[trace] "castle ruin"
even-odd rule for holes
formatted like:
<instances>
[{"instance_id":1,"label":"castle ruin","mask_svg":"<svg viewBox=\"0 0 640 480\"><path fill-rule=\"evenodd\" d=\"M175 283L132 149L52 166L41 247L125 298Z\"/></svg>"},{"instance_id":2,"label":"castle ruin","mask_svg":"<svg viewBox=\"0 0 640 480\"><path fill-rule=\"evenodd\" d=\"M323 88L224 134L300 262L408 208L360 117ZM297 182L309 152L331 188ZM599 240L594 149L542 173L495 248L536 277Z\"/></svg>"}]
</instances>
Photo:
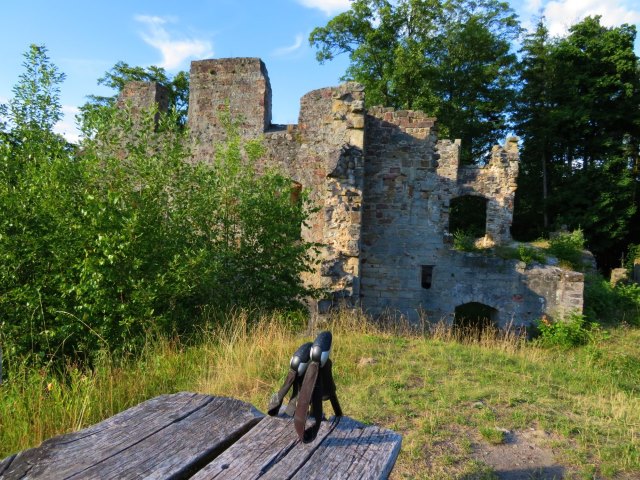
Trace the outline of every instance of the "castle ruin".
<instances>
[{"instance_id":1,"label":"castle ruin","mask_svg":"<svg viewBox=\"0 0 640 480\"><path fill-rule=\"evenodd\" d=\"M543 264L526 267L525 263L477 253L454 251L449 229L452 204L459 198L471 196L479 200L486 226L485 241L497 245L509 243L518 168L517 138L508 138L504 146L494 146L487 166L459 165L460 142L438 139L436 121L420 112L377 107L365 109L365 93L361 84L351 83L315 90L302 97L298 125L272 125L271 120L271 88L265 64L257 57L192 61L188 119L194 161L211 162L215 143L224 139L225 131L218 112L228 109L233 119L241 119L240 132L247 138L262 137L267 151L262 166L276 166L301 188L306 189L316 209L302 233L305 240L322 244L320 265L305 281L328 292L327 297L319 300L316 306L321 314L338 305L359 306L369 314L399 313L414 321L421 319L453 321L454 315L469 305L481 305L494 324L503 328L511 323L527 327L543 315L556 316L582 309L584 275ZM124 88L123 97L139 106L162 98L160 86L133 84Z\"/></svg>"}]
</instances>

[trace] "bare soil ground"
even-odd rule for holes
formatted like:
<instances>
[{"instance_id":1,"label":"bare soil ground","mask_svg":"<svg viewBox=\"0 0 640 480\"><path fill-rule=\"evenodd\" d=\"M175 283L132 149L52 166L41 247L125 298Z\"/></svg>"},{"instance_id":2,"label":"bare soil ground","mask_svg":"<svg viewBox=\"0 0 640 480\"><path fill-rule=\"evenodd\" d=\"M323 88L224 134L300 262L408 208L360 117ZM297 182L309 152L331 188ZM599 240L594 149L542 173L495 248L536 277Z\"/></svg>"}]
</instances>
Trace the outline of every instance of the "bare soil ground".
<instances>
[{"instance_id":1,"label":"bare soil ground","mask_svg":"<svg viewBox=\"0 0 640 480\"><path fill-rule=\"evenodd\" d=\"M505 432L505 440L502 444L494 445L486 443L474 444L474 451L473 455L475 459L484 463L493 469L497 477L501 480L558 480L571 477L564 467L556 462L552 449L548 446L552 437L544 431L531 428L526 430Z\"/></svg>"}]
</instances>

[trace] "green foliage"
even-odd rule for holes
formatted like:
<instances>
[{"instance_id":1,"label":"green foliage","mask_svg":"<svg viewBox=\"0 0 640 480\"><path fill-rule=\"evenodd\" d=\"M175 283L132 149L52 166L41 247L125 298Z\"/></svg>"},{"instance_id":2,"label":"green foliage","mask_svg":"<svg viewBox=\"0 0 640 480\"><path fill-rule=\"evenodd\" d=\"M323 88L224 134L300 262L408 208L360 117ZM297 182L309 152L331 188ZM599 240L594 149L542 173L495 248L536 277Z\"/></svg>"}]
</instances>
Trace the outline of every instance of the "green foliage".
<instances>
[{"instance_id":1,"label":"green foliage","mask_svg":"<svg viewBox=\"0 0 640 480\"><path fill-rule=\"evenodd\" d=\"M541 320L538 325L540 336L536 341L543 346L556 346L568 348L587 344L595 341L602 336L603 332L598 324L594 322L588 322L584 315L577 313L572 313L565 318L555 321L550 321L546 317Z\"/></svg>"},{"instance_id":2,"label":"green foliage","mask_svg":"<svg viewBox=\"0 0 640 480\"><path fill-rule=\"evenodd\" d=\"M463 230L475 238L483 237L486 232L486 222L487 198L477 195L464 195L459 197L454 198L450 201L449 218L449 231L455 232L459 230Z\"/></svg>"},{"instance_id":3,"label":"green foliage","mask_svg":"<svg viewBox=\"0 0 640 480\"><path fill-rule=\"evenodd\" d=\"M72 156L49 131L34 129L35 146L3 142L0 169L0 341L7 356L33 355L37 361L66 356L89 358L100 350L122 353L137 350L150 327L165 332L190 331L202 321L201 312L215 309L221 312L238 306L261 309L300 308L300 298L311 293L302 284L300 274L311 267L311 246L300 238L300 229L307 216L308 204L304 195L300 201L291 202L291 182L273 170L258 176L253 164L263 151L258 142L242 143L235 124L227 118L228 142L217 146L213 165L190 164L187 138L177 119L178 111L158 118L155 111L137 112L104 106L93 119L97 135L84 141L81 153ZM20 133L25 126L17 122L10 134Z\"/></svg>"},{"instance_id":4,"label":"green foliage","mask_svg":"<svg viewBox=\"0 0 640 480\"><path fill-rule=\"evenodd\" d=\"M72 149L62 137L53 132L53 127L62 117L59 94L60 86L65 77L50 60L45 47L32 44L24 55L23 67L25 71L19 76L19 82L13 87L13 98L5 105L0 105L0 158L5 163L3 173L16 182L19 171L11 168L6 163L7 151L18 151L29 162L33 163L35 158L45 155L52 156L65 155Z\"/></svg>"},{"instance_id":5,"label":"green foliage","mask_svg":"<svg viewBox=\"0 0 640 480\"><path fill-rule=\"evenodd\" d=\"M620 318L628 323L636 326L640 326L640 285L634 283L630 284L622 284L616 285L615 289L618 301L617 303L620 314Z\"/></svg>"},{"instance_id":6,"label":"green foliage","mask_svg":"<svg viewBox=\"0 0 640 480\"><path fill-rule=\"evenodd\" d=\"M585 245L585 240L584 235L581 229L577 229L571 232L561 232L549 239L548 253L556 257L562 263L574 270L578 271L582 271L584 267L583 257Z\"/></svg>"},{"instance_id":7,"label":"green foliage","mask_svg":"<svg viewBox=\"0 0 640 480\"><path fill-rule=\"evenodd\" d=\"M19 76L19 82L13 87L13 98L9 103L12 124L21 130L29 129L50 132L61 117L61 110L59 97L60 85L65 80L65 75L59 72L56 66L51 63L45 47L32 44L24 55L25 59L23 65L25 72Z\"/></svg>"},{"instance_id":8,"label":"green foliage","mask_svg":"<svg viewBox=\"0 0 640 480\"><path fill-rule=\"evenodd\" d=\"M523 43L521 69L521 87L515 114L516 131L523 141L520 158L521 162L512 233L517 239L528 240L547 234L554 226L565 224L572 228L581 227L601 267L606 268L617 264L628 243L637 241L640 230L640 206L638 166L640 134L640 70L634 48L636 27L632 25L606 27L600 24L600 17L589 17L571 27L565 38L550 38L543 20Z\"/></svg>"},{"instance_id":9,"label":"green foliage","mask_svg":"<svg viewBox=\"0 0 640 480\"><path fill-rule=\"evenodd\" d=\"M458 251L467 252L477 252L478 250L475 244L475 237L469 233L463 230L458 230L453 233L453 248Z\"/></svg>"},{"instance_id":10,"label":"green foliage","mask_svg":"<svg viewBox=\"0 0 640 480\"><path fill-rule=\"evenodd\" d=\"M585 316L591 321L601 321L605 322L609 321L616 316L618 298L615 290L611 285L609 281L599 274L590 274L585 276L584 301L584 308Z\"/></svg>"},{"instance_id":11,"label":"green foliage","mask_svg":"<svg viewBox=\"0 0 640 480\"><path fill-rule=\"evenodd\" d=\"M640 286L636 284L619 284L614 287L612 287L610 282L599 274L590 274L585 277L584 306L585 315L590 321L594 321L606 323L615 323L624 322L634 325L640 325Z\"/></svg>"},{"instance_id":12,"label":"green foliage","mask_svg":"<svg viewBox=\"0 0 640 480\"><path fill-rule=\"evenodd\" d=\"M633 243L628 246L627 253L625 257L624 266L628 271L631 276L633 272L635 260L640 260L640 243L635 244Z\"/></svg>"},{"instance_id":13,"label":"green foliage","mask_svg":"<svg viewBox=\"0 0 640 480\"><path fill-rule=\"evenodd\" d=\"M538 249L522 244L518 246L518 256L519 260L524 262L529 265L535 262L543 264L547 263L546 262L546 256L541 252Z\"/></svg>"},{"instance_id":14,"label":"green foliage","mask_svg":"<svg viewBox=\"0 0 640 480\"><path fill-rule=\"evenodd\" d=\"M312 31L309 42L318 49L317 59L322 62L333 59L337 54L348 53L351 62L344 77L365 84L368 104L421 110L438 117L442 135L462 139L462 156L467 161L477 161L507 129L506 113L514 93L515 56L511 51L511 42L521 33L517 18L507 3L491 0L472 2L467 0L441 1L421 1L355 0L349 10L334 17L327 24Z\"/></svg>"}]
</instances>

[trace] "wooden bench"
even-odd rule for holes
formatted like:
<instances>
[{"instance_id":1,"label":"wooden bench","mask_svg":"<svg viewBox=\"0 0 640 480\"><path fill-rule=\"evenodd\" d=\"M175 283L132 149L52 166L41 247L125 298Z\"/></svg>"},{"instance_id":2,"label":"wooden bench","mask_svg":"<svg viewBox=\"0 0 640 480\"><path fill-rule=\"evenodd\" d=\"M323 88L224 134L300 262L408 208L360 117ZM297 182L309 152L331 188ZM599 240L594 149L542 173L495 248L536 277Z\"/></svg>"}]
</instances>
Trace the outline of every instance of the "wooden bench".
<instances>
[{"instance_id":1,"label":"wooden bench","mask_svg":"<svg viewBox=\"0 0 640 480\"><path fill-rule=\"evenodd\" d=\"M392 469L400 449L401 437L392 431L362 424L347 417L332 418L323 422L317 438L309 444L299 443L291 418L265 416L250 404L234 399L184 392L151 399L83 430L49 439L36 448L24 451L0 461L0 479L37 478L55 479L88 478L115 479L137 478L174 479L190 478L199 479L312 479L345 478L362 479L387 478Z\"/></svg>"}]
</instances>

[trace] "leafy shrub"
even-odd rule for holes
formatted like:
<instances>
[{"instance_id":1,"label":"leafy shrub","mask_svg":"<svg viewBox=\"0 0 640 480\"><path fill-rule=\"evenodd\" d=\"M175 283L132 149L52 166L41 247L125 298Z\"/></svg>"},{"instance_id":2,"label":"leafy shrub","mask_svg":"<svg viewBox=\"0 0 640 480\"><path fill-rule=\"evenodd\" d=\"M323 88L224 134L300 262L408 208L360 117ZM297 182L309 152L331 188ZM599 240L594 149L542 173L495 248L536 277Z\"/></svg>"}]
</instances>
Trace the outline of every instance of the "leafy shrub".
<instances>
[{"instance_id":1,"label":"leafy shrub","mask_svg":"<svg viewBox=\"0 0 640 480\"><path fill-rule=\"evenodd\" d=\"M253 164L263 151L257 142L243 143L234 124L227 117L228 141L216 147L215 161L210 165L190 164L185 133L173 113L162 117L156 127L156 111L133 113L125 109L103 108L91 119L98 133L83 143L82 154L74 155L47 127L34 127L13 116L11 134L0 138L0 340L6 355L35 355L39 360L67 356L90 358L99 348L121 353L135 350L144 340L145 332L151 328L167 332L190 330L196 326L205 307L223 311L237 306L263 309L298 308L302 297L312 293L303 286L300 274L311 267L311 245L301 239L301 226L307 217L309 202L303 197L298 203L291 200L291 181L272 170L258 176ZM21 138L28 127L30 143L3 140ZM46 108L61 108L54 103Z\"/></svg>"},{"instance_id":2,"label":"leafy shrub","mask_svg":"<svg viewBox=\"0 0 640 480\"><path fill-rule=\"evenodd\" d=\"M470 233L463 230L458 230L453 233L453 248L458 251L467 252L477 252L478 250L475 244L475 239Z\"/></svg>"},{"instance_id":3,"label":"leafy shrub","mask_svg":"<svg viewBox=\"0 0 640 480\"><path fill-rule=\"evenodd\" d=\"M583 253L585 246L585 239L581 229L577 229L572 232L562 232L549 240L548 252L557 258L561 263L574 270L580 271L584 270Z\"/></svg>"},{"instance_id":4,"label":"leafy shrub","mask_svg":"<svg viewBox=\"0 0 640 480\"><path fill-rule=\"evenodd\" d=\"M640 244L633 244L633 243L628 246L628 250L625 259L624 266L627 270L631 276L633 272L634 264L635 261L640 259Z\"/></svg>"},{"instance_id":5,"label":"leafy shrub","mask_svg":"<svg viewBox=\"0 0 640 480\"><path fill-rule=\"evenodd\" d=\"M612 318L615 315L617 298L614 290L609 281L599 274L590 274L585 276L584 297L584 308L585 316L591 321L605 321Z\"/></svg>"},{"instance_id":6,"label":"leafy shrub","mask_svg":"<svg viewBox=\"0 0 640 480\"><path fill-rule=\"evenodd\" d=\"M614 289L617 295L619 312L618 317L626 322L636 326L640 326L640 285L636 284L618 284Z\"/></svg>"},{"instance_id":7,"label":"leafy shrub","mask_svg":"<svg viewBox=\"0 0 640 480\"><path fill-rule=\"evenodd\" d=\"M566 317L557 321L551 321L546 316L541 319L537 327L540 335L537 341L540 345L547 346L572 347L586 344L594 341L601 336L602 332L599 325L594 322L588 322L585 316L579 313L574 312Z\"/></svg>"},{"instance_id":8,"label":"leafy shrub","mask_svg":"<svg viewBox=\"0 0 640 480\"><path fill-rule=\"evenodd\" d=\"M541 252L538 249L521 244L518 247L518 258L522 261L529 265L535 262L544 264L546 261L546 256Z\"/></svg>"},{"instance_id":9,"label":"leafy shrub","mask_svg":"<svg viewBox=\"0 0 640 480\"><path fill-rule=\"evenodd\" d=\"M584 304L585 315L590 321L609 322L625 321L634 325L640 325L640 285L634 284L619 284L614 287L612 287L609 281L599 274L590 274L585 277Z\"/></svg>"}]
</instances>

